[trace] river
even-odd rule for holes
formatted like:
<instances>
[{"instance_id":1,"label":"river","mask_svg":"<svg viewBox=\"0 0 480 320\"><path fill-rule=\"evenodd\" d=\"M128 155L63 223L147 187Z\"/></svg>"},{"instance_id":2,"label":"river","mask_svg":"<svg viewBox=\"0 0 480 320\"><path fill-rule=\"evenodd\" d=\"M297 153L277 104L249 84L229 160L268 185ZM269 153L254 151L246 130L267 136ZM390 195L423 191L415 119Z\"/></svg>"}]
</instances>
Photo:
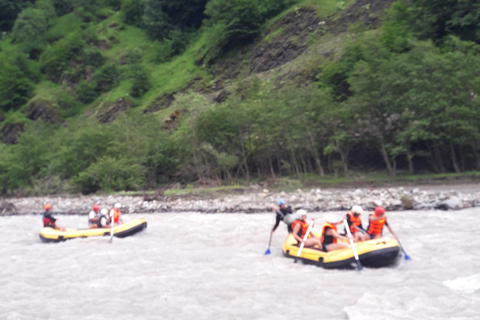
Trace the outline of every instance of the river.
<instances>
[{"instance_id":1,"label":"river","mask_svg":"<svg viewBox=\"0 0 480 320\"><path fill-rule=\"evenodd\" d=\"M287 234L285 226L281 225L274 235L270 255L264 255L268 245L270 227L273 223L273 214L208 214L192 213L124 215L124 219L145 218L149 227L142 233L123 239L114 238L111 244L108 237L77 239L55 244L41 243L38 234L41 228L41 217L32 215L0 217L0 234L1 248L0 263L0 319L90 319L94 320L111 319L219 319L355 319L480 319L480 273L479 226L480 208L457 211L405 211L388 213L389 223L398 235L412 261L401 260L395 267L358 271L326 270L312 265L296 264L282 255L281 248ZM83 227L88 219L84 216L57 216L59 224L71 227ZM308 217L321 221L325 213L312 213Z\"/></svg>"}]
</instances>

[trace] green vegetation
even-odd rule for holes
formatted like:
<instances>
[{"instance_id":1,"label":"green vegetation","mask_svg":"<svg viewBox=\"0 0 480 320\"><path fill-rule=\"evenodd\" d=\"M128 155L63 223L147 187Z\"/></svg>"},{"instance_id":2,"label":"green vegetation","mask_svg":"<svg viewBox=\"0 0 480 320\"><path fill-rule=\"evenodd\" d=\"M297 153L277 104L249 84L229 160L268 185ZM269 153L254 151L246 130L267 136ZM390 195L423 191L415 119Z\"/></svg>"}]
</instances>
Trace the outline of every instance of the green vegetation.
<instances>
[{"instance_id":1,"label":"green vegetation","mask_svg":"<svg viewBox=\"0 0 480 320\"><path fill-rule=\"evenodd\" d=\"M22 1L0 0L0 142L0 194L40 194L44 193L146 190L174 182L186 185L227 185L269 179L282 188L296 188L306 184L335 185L365 179L374 183L385 181L423 181L424 177L474 176L480 169L480 103L478 96L480 89L480 7L471 1L398 0L385 13L375 2L323 0L176 0L36 0ZM380 171L378 180L371 174L364 173Z\"/></svg>"}]
</instances>

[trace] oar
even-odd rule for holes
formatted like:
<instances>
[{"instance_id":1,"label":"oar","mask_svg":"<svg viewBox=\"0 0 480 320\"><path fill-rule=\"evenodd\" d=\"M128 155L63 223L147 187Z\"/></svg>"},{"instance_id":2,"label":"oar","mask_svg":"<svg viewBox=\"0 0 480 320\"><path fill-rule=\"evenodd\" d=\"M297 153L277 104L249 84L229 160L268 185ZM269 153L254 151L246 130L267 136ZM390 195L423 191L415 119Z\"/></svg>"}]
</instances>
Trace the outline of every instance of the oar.
<instances>
[{"instance_id":1,"label":"oar","mask_svg":"<svg viewBox=\"0 0 480 320\"><path fill-rule=\"evenodd\" d=\"M272 235L273 235L271 232L270 237L269 243L268 245L268 249L266 250L265 255L267 255L271 253L270 250L271 243L272 239Z\"/></svg>"},{"instance_id":2,"label":"oar","mask_svg":"<svg viewBox=\"0 0 480 320\"><path fill-rule=\"evenodd\" d=\"M397 237L397 242L398 242L400 247L404 254L404 259L408 261L409 261L413 260L408 256L400 242L398 238Z\"/></svg>"},{"instance_id":3,"label":"oar","mask_svg":"<svg viewBox=\"0 0 480 320\"><path fill-rule=\"evenodd\" d=\"M114 214L112 214L111 223L111 233L110 242L114 241L113 240L114 230L113 232L114 224Z\"/></svg>"},{"instance_id":4,"label":"oar","mask_svg":"<svg viewBox=\"0 0 480 320\"><path fill-rule=\"evenodd\" d=\"M307 239L312 227L313 227L314 223L314 220L312 219L307 230L305 235L304 236L303 241L300 247L298 253L297 251L297 255L294 260L294 263L297 263L297 260L300 255L302 250L303 250L304 244L306 240Z\"/></svg>"},{"instance_id":5,"label":"oar","mask_svg":"<svg viewBox=\"0 0 480 320\"><path fill-rule=\"evenodd\" d=\"M351 246L356 260L357 266L357 270L360 271L361 271L362 267L356 250L351 232L347 222L345 218L343 221L348 234Z\"/></svg>"}]
</instances>

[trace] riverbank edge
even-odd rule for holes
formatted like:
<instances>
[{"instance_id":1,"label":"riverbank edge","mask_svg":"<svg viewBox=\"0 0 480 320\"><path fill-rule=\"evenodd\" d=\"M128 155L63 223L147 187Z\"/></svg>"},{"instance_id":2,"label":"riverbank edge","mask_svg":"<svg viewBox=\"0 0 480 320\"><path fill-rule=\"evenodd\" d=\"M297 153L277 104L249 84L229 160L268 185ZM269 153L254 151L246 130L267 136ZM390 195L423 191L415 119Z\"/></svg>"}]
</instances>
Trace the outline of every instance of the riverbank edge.
<instances>
[{"instance_id":1,"label":"riverbank edge","mask_svg":"<svg viewBox=\"0 0 480 320\"><path fill-rule=\"evenodd\" d=\"M377 206L384 206L387 211L414 210L457 210L467 208L480 207L480 184L453 184L451 185L431 185L415 187L408 186L385 188L324 188L299 189L290 192L269 190L258 185L247 188L235 188L230 191L221 189L217 192L208 192L204 194L191 193L166 195L160 192L129 195L125 193L119 193L111 195L71 195L0 199L0 216L38 214L43 213L43 206L48 203L52 204L54 214L69 215L86 215L94 205L109 209L117 202L122 204L122 211L129 214L179 212L222 213L263 213L271 211L278 199L283 198L294 210L303 209L311 212L328 211L342 211L349 210L354 203L361 206L366 210L372 210Z\"/></svg>"}]
</instances>

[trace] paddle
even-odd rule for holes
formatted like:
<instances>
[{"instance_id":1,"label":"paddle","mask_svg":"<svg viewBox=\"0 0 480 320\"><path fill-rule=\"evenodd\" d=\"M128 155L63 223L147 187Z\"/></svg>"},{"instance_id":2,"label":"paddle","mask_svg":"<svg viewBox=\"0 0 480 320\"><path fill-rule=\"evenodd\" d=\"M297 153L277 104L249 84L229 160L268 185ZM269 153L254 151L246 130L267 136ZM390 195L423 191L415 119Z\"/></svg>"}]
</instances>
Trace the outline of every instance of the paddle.
<instances>
[{"instance_id":1,"label":"paddle","mask_svg":"<svg viewBox=\"0 0 480 320\"><path fill-rule=\"evenodd\" d=\"M351 246L356 260L357 266L357 270L360 271L361 271L362 267L356 250L351 232L347 222L345 218L343 221L345 226L346 231L347 231Z\"/></svg>"},{"instance_id":2,"label":"paddle","mask_svg":"<svg viewBox=\"0 0 480 320\"><path fill-rule=\"evenodd\" d=\"M270 236L269 245L268 243L268 248L265 253L264 255L266 255L271 254L270 249L272 239L272 235L273 235L271 232Z\"/></svg>"},{"instance_id":3,"label":"paddle","mask_svg":"<svg viewBox=\"0 0 480 320\"><path fill-rule=\"evenodd\" d=\"M111 233L110 242L114 241L113 240L114 230L113 232L114 224L114 212L111 217Z\"/></svg>"},{"instance_id":4,"label":"paddle","mask_svg":"<svg viewBox=\"0 0 480 320\"><path fill-rule=\"evenodd\" d=\"M297 260L300 255L302 250L303 250L304 244L306 240L307 239L312 227L313 227L314 223L314 220L312 219L307 230L300 247L296 257L295 256L294 263L297 263Z\"/></svg>"},{"instance_id":5,"label":"paddle","mask_svg":"<svg viewBox=\"0 0 480 320\"><path fill-rule=\"evenodd\" d=\"M400 242L398 238L396 238L397 241L400 247L404 254L404 259L408 261L409 261L413 260L408 256Z\"/></svg>"}]
</instances>

